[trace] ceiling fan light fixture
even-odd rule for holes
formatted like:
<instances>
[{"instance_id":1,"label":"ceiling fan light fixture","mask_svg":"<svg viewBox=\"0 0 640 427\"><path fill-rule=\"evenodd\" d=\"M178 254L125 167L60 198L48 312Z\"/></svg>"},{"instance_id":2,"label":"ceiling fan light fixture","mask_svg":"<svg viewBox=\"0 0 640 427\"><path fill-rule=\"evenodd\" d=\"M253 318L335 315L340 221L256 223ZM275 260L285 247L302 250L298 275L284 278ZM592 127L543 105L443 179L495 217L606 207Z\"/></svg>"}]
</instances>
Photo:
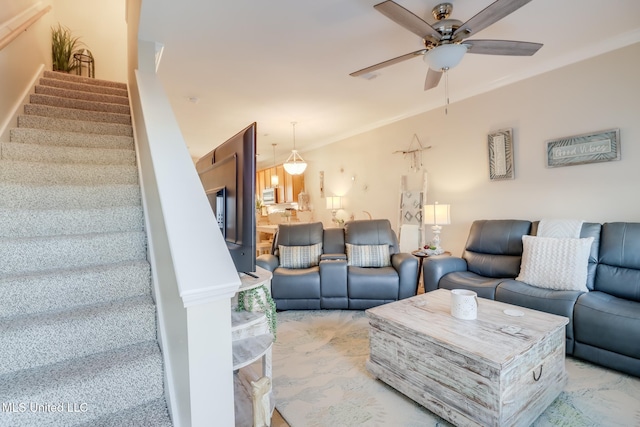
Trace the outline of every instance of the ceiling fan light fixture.
<instances>
[{"instance_id":1,"label":"ceiling fan light fixture","mask_svg":"<svg viewBox=\"0 0 640 427\"><path fill-rule=\"evenodd\" d=\"M424 60L430 68L436 71L448 70L458 65L467 51L467 47L463 44L443 44L432 49L425 53Z\"/></svg>"},{"instance_id":2,"label":"ceiling fan light fixture","mask_svg":"<svg viewBox=\"0 0 640 427\"><path fill-rule=\"evenodd\" d=\"M285 171L291 175L300 175L306 170L307 164L302 157L301 157L296 149L295 140L295 128L296 122L292 122L293 130L293 149L290 155L286 161L283 165Z\"/></svg>"}]
</instances>

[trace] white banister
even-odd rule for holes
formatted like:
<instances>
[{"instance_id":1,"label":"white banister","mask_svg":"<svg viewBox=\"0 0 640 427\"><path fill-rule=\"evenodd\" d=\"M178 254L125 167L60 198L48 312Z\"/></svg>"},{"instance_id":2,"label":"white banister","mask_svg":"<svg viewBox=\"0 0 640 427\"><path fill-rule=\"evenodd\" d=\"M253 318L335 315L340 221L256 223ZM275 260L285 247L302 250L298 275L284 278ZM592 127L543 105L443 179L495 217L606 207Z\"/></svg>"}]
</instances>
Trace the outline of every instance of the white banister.
<instances>
[{"instance_id":1,"label":"white banister","mask_svg":"<svg viewBox=\"0 0 640 427\"><path fill-rule=\"evenodd\" d=\"M216 221L159 78L156 74L157 43L138 40L138 67L130 88L135 126L140 178L149 246L149 258L153 270L154 292L158 309L159 333L165 364L168 403L175 426L206 426L214 420L217 426L234 426L234 405L230 299L238 289L241 282Z\"/></svg>"},{"instance_id":2,"label":"white banister","mask_svg":"<svg viewBox=\"0 0 640 427\"><path fill-rule=\"evenodd\" d=\"M52 9L51 5L43 7L41 2L37 3L10 20L0 24L0 50L1 50L8 45L24 31L25 31L41 17L47 13Z\"/></svg>"}]
</instances>

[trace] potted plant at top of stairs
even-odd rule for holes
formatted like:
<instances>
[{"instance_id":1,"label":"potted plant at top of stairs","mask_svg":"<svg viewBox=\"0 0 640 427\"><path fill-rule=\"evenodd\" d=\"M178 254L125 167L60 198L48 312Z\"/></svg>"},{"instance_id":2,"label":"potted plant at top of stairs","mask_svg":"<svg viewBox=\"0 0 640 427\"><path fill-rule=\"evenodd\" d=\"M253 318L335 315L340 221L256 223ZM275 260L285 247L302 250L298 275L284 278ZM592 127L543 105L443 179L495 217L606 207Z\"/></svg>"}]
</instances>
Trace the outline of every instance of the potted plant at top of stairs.
<instances>
[{"instance_id":1,"label":"potted plant at top of stairs","mask_svg":"<svg viewBox=\"0 0 640 427\"><path fill-rule=\"evenodd\" d=\"M84 46L79 37L73 37L70 29L59 24L57 27L52 27L51 31L52 37L52 57L53 71L56 71L69 73L77 67L73 59L73 54L79 46Z\"/></svg>"}]
</instances>

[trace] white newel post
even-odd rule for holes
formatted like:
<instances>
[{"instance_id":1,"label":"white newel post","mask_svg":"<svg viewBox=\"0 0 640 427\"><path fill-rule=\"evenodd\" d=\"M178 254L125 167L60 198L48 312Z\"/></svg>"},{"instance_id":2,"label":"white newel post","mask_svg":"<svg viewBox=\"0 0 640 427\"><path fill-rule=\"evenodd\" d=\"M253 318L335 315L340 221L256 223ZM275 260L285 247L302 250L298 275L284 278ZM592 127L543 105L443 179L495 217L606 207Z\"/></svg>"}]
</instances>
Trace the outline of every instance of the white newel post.
<instances>
[{"instance_id":1,"label":"white newel post","mask_svg":"<svg viewBox=\"0 0 640 427\"><path fill-rule=\"evenodd\" d=\"M234 425L234 418L233 409L234 405L232 348L229 333L231 326L231 317L229 300L219 300L208 303L187 307L188 329L189 373L191 396L191 420L193 426L222 425ZM231 392L216 392L226 390Z\"/></svg>"}]
</instances>

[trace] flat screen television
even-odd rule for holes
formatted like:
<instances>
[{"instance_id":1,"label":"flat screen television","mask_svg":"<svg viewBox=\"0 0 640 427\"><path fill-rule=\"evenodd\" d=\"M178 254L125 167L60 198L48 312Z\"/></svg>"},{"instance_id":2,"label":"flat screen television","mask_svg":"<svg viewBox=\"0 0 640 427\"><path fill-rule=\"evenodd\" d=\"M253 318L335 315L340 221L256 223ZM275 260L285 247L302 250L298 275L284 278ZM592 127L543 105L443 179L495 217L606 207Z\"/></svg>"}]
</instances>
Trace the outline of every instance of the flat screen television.
<instances>
[{"instance_id":1,"label":"flat screen television","mask_svg":"<svg viewBox=\"0 0 640 427\"><path fill-rule=\"evenodd\" d=\"M198 160L196 164L196 168L221 232L225 240L237 271L246 273L255 272L256 242L255 195L256 159L256 123L253 123L235 135Z\"/></svg>"}]
</instances>

